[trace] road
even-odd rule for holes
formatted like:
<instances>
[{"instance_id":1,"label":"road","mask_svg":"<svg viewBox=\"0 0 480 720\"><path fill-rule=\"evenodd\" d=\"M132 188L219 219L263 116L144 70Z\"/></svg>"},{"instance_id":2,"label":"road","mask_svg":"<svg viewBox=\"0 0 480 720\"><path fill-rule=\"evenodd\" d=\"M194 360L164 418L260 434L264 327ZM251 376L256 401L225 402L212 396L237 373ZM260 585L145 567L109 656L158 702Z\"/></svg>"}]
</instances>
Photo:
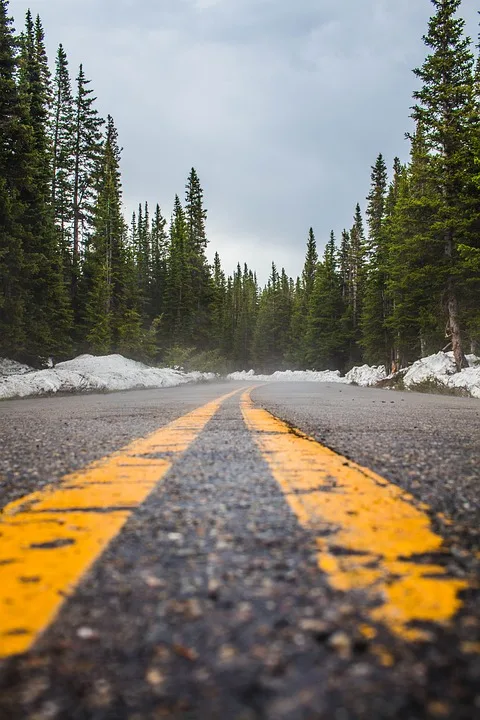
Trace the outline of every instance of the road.
<instances>
[{"instance_id":1,"label":"road","mask_svg":"<svg viewBox=\"0 0 480 720\"><path fill-rule=\"evenodd\" d=\"M2 402L0 408L0 719L5 720L156 720L162 718L221 720L351 720L447 718L470 720L480 714L480 622L478 585L480 553L480 402L470 399L307 383L277 383L252 387L239 383L217 383L160 390Z\"/></svg>"}]
</instances>

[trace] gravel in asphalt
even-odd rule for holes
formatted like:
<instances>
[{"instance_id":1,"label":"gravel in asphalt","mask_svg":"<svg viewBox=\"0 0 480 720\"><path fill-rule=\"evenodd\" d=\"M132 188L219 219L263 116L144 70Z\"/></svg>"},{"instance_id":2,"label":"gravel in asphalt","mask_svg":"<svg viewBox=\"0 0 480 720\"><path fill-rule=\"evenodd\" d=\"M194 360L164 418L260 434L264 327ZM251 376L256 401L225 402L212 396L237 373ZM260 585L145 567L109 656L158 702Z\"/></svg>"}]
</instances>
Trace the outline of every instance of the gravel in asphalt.
<instances>
[{"instance_id":1,"label":"gravel in asphalt","mask_svg":"<svg viewBox=\"0 0 480 720\"><path fill-rule=\"evenodd\" d=\"M279 418L303 431L333 450L376 472L409 491L421 501L429 505L435 513L444 513L455 521L458 530L462 529L459 542L472 549L480 550L480 402L475 399L448 396L381 390L344 385L304 383L274 383L257 387L252 394L253 400Z\"/></svg>"},{"instance_id":2,"label":"gravel in asphalt","mask_svg":"<svg viewBox=\"0 0 480 720\"><path fill-rule=\"evenodd\" d=\"M0 717L10 720L155 720L159 718L257 720L351 720L448 718L470 720L480 713L480 674L478 597L474 588L464 595L464 608L450 629L432 626L430 642L405 644L378 625L368 638L360 630L366 622L366 598L360 593L343 594L332 590L318 569L315 533L299 526L242 421L237 397L228 401L114 541L63 608L60 615L30 653L0 664ZM427 430L442 439L442 430L433 423L454 412L453 425L473 429L464 439L468 453L478 446L474 429L479 417L474 405L438 405L422 396L409 407L370 409L370 404L409 402L396 395L343 387L340 400L336 389L276 386L257 388L252 397L287 420L323 440L349 456L406 485L404 471L395 472L394 451L399 462L410 447L410 463L425 458L417 476L433 486L464 526L472 515L454 510L458 495L443 484L445 479L479 471L467 456L455 472L443 475L435 467ZM97 403L105 433L85 456L90 460L137 435L157 428L160 413L177 415L228 390L213 386L189 397L185 389L177 389L177 403L172 407L153 396L145 405L132 398L131 410L87 397L78 402ZM34 449L19 459L20 441L6 453L18 463L17 483L28 489L64 471L72 461L82 464L69 442L60 448L61 412L46 449L57 447L62 460L53 461L38 451L39 476L32 475L28 463L37 464ZM84 420L80 438L89 446L89 409L75 409L76 397L71 406L72 417ZM22 424L32 436L44 410L27 410ZM461 433L446 447L440 445L441 459L455 458ZM387 442L388 423L394 423L403 440ZM452 572L465 573L462 557L451 554ZM408 433L408 415L424 432ZM404 464L413 474L416 466Z\"/></svg>"}]
</instances>

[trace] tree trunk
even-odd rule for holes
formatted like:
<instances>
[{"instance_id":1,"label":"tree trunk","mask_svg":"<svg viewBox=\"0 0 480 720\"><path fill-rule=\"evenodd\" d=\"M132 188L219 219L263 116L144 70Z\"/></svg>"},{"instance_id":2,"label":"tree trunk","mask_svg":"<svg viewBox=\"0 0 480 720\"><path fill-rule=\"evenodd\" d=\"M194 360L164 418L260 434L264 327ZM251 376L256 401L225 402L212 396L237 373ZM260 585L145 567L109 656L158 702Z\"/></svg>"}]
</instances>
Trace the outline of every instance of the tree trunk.
<instances>
[{"instance_id":1,"label":"tree trunk","mask_svg":"<svg viewBox=\"0 0 480 720\"><path fill-rule=\"evenodd\" d=\"M427 345L426 340L422 332L420 332L420 352L421 358L423 358L427 356Z\"/></svg>"},{"instance_id":2,"label":"tree trunk","mask_svg":"<svg viewBox=\"0 0 480 720\"><path fill-rule=\"evenodd\" d=\"M453 282L451 277L448 282L447 295L448 328L452 343L452 348L458 372L465 368L469 367L468 362L464 354L459 322L458 315L458 304Z\"/></svg>"}]
</instances>

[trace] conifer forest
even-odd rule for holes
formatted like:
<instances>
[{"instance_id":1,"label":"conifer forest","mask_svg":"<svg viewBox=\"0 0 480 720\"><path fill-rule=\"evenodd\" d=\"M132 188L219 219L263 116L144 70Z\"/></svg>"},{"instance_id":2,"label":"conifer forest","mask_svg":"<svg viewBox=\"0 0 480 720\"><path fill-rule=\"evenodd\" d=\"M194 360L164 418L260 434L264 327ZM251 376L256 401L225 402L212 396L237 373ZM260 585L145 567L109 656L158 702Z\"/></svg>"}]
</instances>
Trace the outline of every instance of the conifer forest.
<instances>
[{"instance_id":1,"label":"conifer forest","mask_svg":"<svg viewBox=\"0 0 480 720\"><path fill-rule=\"evenodd\" d=\"M183 193L175 195L172 216L165 218L161 206L141 202L132 218L124 218L121 171L121 147L113 117L99 117L93 85L82 67L70 69L67 52L61 45L53 63L47 57L42 20L28 12L23 29L15 29L7 0L0 0L0 356L33 362L51 356L61 360L80 353L107 354L113 352L157 364L195 365L195 369L219 371L254 368L263 372L282 369L348 369L363 362L395 369L441 349L453 350L458 370L467 365L465 354L480 351L480 60L474 43L466 36L460 0L432 0L432 16L425 34L426 60L415 72L409 161L388 167L381 153L372 162L369 197L353 199L351 216L327 238L316 238L309 218L305 218L305 237L297 240L305 259L302 275L296 279L273 263L267 285L260 287L254 270L241 257L235 273L227 277L218 254L209 263L207 213L199 173L192 167Z\"/></svg>"}]
</instances>

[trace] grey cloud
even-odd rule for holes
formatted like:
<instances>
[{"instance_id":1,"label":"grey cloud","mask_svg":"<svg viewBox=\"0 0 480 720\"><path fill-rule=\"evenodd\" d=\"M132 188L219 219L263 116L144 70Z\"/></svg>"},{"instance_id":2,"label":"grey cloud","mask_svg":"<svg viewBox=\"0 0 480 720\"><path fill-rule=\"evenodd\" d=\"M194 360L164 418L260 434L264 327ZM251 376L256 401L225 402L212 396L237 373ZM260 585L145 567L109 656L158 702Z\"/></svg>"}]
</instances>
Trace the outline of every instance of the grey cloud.
<instances>
[{"instance_id":1,"label":"grey cloud","mask_svg":"<svg viewBox=\"0 0 480 720\"><path fill-rule=\"evenodd\" d=\"M415 80L410 70L422 61L425 51L421 38L431 9L429 0L295 0L61 0L30 0L29 6L44 19L51 56L60 41L66 46L73 70L83 60L103 114L112 113L118 125L122 144L125 199L129 212L140 200L159 201L168 214L175 191L181 194L189 168L195 164L205 189L212 251L218 248L230 271L238 259L257 267L263 280L274 258L293 275L301 269L308 226L313 225L321 245L332 227L338 232L350 221L356 201L363 202L368 190L370 167L381 150L390 164L396 154L404 158L409 150L404 138ZM476 34L476 11L464 1L463 15L468 17L470 34ZM11 9L19 25L28 4L20 0L12 1Z\"/></svg>"}]
</instances>

